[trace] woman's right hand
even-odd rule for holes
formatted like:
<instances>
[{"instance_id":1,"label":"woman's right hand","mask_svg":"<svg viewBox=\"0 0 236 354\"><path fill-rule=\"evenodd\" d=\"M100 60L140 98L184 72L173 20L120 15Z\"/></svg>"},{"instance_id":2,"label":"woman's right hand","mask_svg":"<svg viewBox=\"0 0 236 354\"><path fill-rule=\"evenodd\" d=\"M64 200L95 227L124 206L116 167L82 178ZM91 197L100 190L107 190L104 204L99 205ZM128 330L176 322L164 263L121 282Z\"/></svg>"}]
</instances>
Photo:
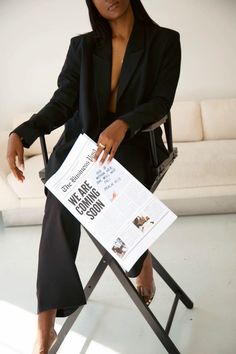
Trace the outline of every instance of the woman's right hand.
<instances>
[{"instance_id":1,"label":"woman's right hand","mask_svg":"<svg viewBox=\"0 0 236 354\"><path fill-rule=\"evenodd\" d=\"M15 133L11 133L9 137L7 151L7 158L9 166L13 174L17 179L19 181L23 182L25 178L23 174L24 166L24 150L22 142L19 136Z\"/></svg>"}]
</instances>

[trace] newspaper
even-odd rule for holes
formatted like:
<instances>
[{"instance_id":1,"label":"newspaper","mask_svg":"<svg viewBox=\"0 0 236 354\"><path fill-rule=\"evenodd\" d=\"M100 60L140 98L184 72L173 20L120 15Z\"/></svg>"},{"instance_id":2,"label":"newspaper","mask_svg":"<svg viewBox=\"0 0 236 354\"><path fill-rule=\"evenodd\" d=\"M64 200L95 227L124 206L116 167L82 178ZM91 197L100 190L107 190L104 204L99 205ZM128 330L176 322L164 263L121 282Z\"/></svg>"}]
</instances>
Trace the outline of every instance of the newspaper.
<instances>
[{"instance_id":1,"label":"newspaper","mask_svg":"<svg viewBox=\"0 0 236 354\"><path fill-rule=\"evenodd\" d=\"M177 218L175 214L170 210L134 177L117 161L113 158L111 162L100 163L100 158L95 163L94 156L98 145L85 134L81 134L76 141L66 159L57 172L47 181L46 186L78 220L102 245L118 262L125 270L129 271L134 264L139 258Z\"/></svg>"}]
</instances>

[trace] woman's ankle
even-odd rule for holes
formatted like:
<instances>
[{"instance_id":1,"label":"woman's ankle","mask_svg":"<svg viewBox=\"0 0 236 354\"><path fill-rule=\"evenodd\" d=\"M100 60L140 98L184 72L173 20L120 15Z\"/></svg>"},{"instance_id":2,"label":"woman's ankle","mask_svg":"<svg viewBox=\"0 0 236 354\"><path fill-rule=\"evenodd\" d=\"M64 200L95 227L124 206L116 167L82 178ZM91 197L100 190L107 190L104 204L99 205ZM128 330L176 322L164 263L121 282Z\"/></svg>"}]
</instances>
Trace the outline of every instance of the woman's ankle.
<instances>
[{"instance_id":1,"label":"woman's ankle","mask_svg":"<svg viewBox=\"0 0 236 354\"><path fill-rule=\"evenodd\" d=\"M38 329L35 342L33 354L35 354L48 353L48 352L56 338L57 338L57 334L54 328L53 328L48 332L43 331L39 329Z\"/></svg>"},{"instance_id":2,"label":"woman's ankle","mask_svg":"<svg viewBox=\"0 0 236 354\"><path fill-rule=\"evenodd\" d=\"M34 347L33 352L33 354L47 354L50 348L55 340L57 336L57 334L54 328L56 313L56 309L52 309L54 310L43 311L45 312L40 312L38 315L38 320L36 338Z\"/></svg>"},{"instance_id":3,"label":"woman's ankle","mask_svg":"<svg viewBox=\"0 0 236 354\"><path fill-rule=\"evenodd\" d=\"M43 311L45 312L40 312L38 315L38 326L37 324L38 330L39 332L45 334L53 333L54 329L56 314L57 309L52 309L54 310Z\"/></svg>"},{"instance_id":4,"label":"woman's ankle","mask_svg":"<svg viewBox=\"0 0 236 354\"><path fill-rule=\"evenodd\" d=\"M153 281L153 273L152 260L150 252L149 251L144 261L143 266L140 273L137 277L136 279L136 283L143 283L149 285L146 283L150 283L150 285L151 285Z\"/></svg>"}]
</instances>

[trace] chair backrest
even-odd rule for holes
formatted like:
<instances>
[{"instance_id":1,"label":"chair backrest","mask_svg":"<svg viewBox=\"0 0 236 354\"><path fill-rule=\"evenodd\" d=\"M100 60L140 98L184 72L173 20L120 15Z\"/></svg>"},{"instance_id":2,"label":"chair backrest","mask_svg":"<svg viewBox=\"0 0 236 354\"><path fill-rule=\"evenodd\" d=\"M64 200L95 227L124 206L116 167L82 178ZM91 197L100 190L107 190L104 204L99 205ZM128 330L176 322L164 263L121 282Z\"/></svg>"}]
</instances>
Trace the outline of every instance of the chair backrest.
<instances>
[{"instance_id":1,"label":"chair backrest","mask_svg":"<svg viewBox=\"0 0 236 354\"><path fill-rule=\"evenodd\" d=\"M44 164L45 167L41 170L39 172L39 176L43 183L45 183L45 169L48 162L48 153L46 143L45 136L43 135L39 137L40 141L40 142L42 153Z\"/></svg>"},{"instance_id":2,"label":"chair backrest","mask_svg":"<svg viewBox=\"0 0 236 354\"><path fill-rule=\"evenodd\" d=\"M167 115L167 118L164 124L164 128L166 137L167 146L169 153L172 153L174 149L173 146L172 128L171 119L171 115L170 111Z\"/></svg>"},{"instance_id":3,"label":"chair backrest","mask_svg":"<svg viewBox=\"0 0 236 354\"><path fill-rule=\"evenodd\" d=\"M152 165L152 178L154 181L151 188L151 191L154 192L157 187L166 173L176 157L177 157L177 148L174 148L173 145L172 131L171 116L170 112L160 120L150 125L141 131L149 134L150 142L149 146L150 148L150 153ZM167 158L159 164L157 145L158 146L157 140L157 136L155 133L156 129L160 128L163 124L166 137L166 147L169 154Z\"/></svg>"}]
</instances>

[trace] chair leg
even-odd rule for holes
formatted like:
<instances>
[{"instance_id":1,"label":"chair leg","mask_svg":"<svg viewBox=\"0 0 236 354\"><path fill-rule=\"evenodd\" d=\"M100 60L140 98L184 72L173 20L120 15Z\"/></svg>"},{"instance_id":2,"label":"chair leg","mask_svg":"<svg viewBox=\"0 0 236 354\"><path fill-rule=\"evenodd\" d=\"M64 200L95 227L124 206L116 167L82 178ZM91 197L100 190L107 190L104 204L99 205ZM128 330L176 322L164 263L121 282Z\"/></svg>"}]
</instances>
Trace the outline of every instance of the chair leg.
<instances>
[{"instance_id":1,"label":"chair leg","mask_svg":"<svg viewBox=\"0 0 236 354\"><path fill-rule=\"evenodd\" d=\"M175 294L178 294L179 300L181 300L184 305L189 309L192 309L193 307L193 303L189 297L187 296L183 290L175 281L169 274L162 265L158 262L156 258L152 255L152 259L153 267L155 270L165 282L172 290Z\"/></svg>"},{"instance_id":2,"label":"chair leg","mask_svg":"<svg viewBox=\"0 0 236 354\"><path fill-rule=\"evenodd\" d=\"M167 331L163 328L148 306L142 300L133 284L125 274L123 270L115 260L111 258L109 265L120 282L124 288L143 316L161 342L166 349L169 354L181 354L169 336Z\"/></svg>"},{"instance_id":3,"label":"chair leg","mask_svg":"<svg viewBox=\"0 0 236 354\"><path fill-rule=\"evenodd\" d=\"M82 305L66 319L59 333L58 332L58 336L57 340L51 349L50 348L49 354L53 354L57 353L57 352L65 338L68 333L77 319L82 310L84 306L85 305ZM88 300L91 294L92 293L101 277L108 265L107 261L106 260L106 256L104 255L97 266L84 289L86 300Z\"/></svg>"},{"instance_id":4,"label":"chair leg","mask_svg":"<svg viewBox=\"0 0 236 354\"><path fill-rule=\"evenodd\" d=\"M187 308L191 309L193 307L193 303L180 287L157 260L152 254L153 266L155 270L172 290L176 294L169 316L165 330L164 328L163 328L150 309L143 301L136 289L121 267L113 257L102 247L100 243L89 234L90 237L102 255L102 257L99 263L87 284L84 290L87 301L95 288L99 280L107 267L108 266L110 267L123 287L126 291L156 335L166 349L169 354L181 354L169 336L169 332L171 327L179 300L181 300ZM56 354L66 336L81 312L84 306L83 305L67 318L58 335L57 341L49 352L49 354Z\"/></svg>"}]
</instances>

